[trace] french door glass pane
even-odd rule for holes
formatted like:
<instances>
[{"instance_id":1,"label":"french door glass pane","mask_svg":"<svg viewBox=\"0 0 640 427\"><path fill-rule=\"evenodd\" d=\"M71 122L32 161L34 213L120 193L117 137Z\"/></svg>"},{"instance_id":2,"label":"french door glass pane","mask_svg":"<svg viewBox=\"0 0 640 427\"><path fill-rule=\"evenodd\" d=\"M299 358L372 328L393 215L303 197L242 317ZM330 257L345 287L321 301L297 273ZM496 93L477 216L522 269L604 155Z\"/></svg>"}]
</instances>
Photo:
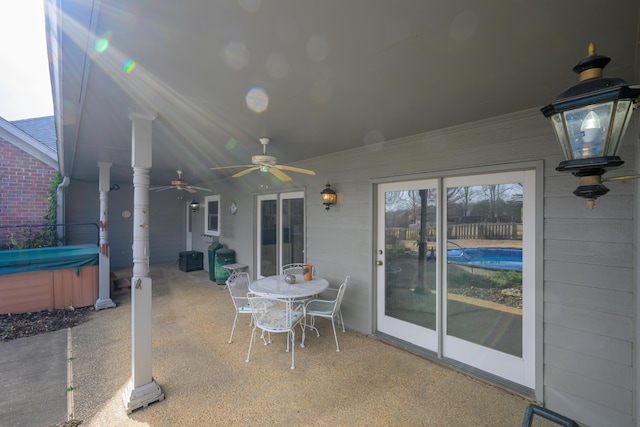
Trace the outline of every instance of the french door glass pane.
<instances>
[{"instance_id":1,"label":"french door glass pane","mask_svg":"<svg viewBox=\"0 0 640 427\"><path fill-rule=\"evenodd\" d=\"M385 315L423 327L436 330L436 235L437 191L433 187L424 189L406 190L385 192Z\"/></svg>"},{"instance_id":2,"label":"french door glass pane","mask_svg":"<svg viewBox=\"0 0 640 427\"><path fill-rule=\"evenodd\" d=\"M282 258L281 265L293 263L304 263L304 198L297 198L295 199L282 199Z\"/></svg>"},{"instance_id":3,"label":"french door glass pane","mask_svg":"<svg viewBox=\"0 0 640 427\"><path fill-rule=\"evenodd\" d=\"M264 200L260 201L260 212L261 216L260 233L260 276L268 276L277 274L277 200Z\"/></svg>"},{"instance_id":4,"label":"french door glass pane","mask_svg":"<svg viewBox=\"0 0 640 427\"><path fill-rule=\"evenodd\" d=\"M447 335L455 337L515 356L522 357L522 272L523 188L520 182L447 188L447 266L446 281L447 285L446 330Z\"/></svg>"}]
</instances>

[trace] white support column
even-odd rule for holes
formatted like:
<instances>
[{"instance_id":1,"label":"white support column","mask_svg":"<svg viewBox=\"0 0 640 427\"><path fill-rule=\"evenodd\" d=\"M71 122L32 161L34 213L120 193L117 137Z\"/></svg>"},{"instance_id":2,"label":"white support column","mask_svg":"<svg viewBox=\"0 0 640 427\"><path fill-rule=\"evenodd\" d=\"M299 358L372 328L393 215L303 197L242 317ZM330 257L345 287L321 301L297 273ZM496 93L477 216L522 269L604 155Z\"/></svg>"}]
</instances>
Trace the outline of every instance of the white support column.
<instances>
[{"instance_id":1,"label":"white support column","mask_svg":"<svg viewBox=\"0 0 640 427\"><path fill-rule=\"evenodd\" d=\"M94 306L96 311L103 309L115 307L115 303L110 298L110 265L108 225L108 200L110 185L110 169L112 163L98 162L99 172L100 219L99 224L100 229L99 244L99 296Z\"/></svg>"},{"instance_id":2,"label":"white support column","mask_svg":"<svg viewBox=\"0 0 640 427\"><path fill-rule=\"evenodd\" d=\"M150 182L149 173L152 161L152 122L156 117L133 113L129 116L132 121L132 159L134 192L133 239L133 272L131 292L132 318L132 372L131 379L123 394L123 399L126 411L130 413L134 410L164 399L164 395L152 376L152 280L149 273L149 194L148 190Z\"/></svg>"}]
</instances>

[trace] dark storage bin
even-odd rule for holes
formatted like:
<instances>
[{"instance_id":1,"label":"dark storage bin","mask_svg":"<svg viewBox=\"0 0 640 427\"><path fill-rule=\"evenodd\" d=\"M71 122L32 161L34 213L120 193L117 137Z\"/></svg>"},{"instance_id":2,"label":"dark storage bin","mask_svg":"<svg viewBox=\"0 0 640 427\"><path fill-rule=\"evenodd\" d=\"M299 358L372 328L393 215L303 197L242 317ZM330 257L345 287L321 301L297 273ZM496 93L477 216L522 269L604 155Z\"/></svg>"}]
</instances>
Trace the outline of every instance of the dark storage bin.
<instances>
[{"instance_id":1,"label":"dark storage bin","mask_svg":"<svg viewBox=\"0 0 640 427\"><path fill-rule=\"evenodd\" d=\"M218 249L215 253L215 276L216 282L220 285L225 283L230 274L230 272L222 266L235 263L235 251L234 251L225 247L224 248Z\"/></svg>"},{"instance_id":2,"label":"dark storage bin","mask_svg":"<svg viewBox=\"0 0 640 427\"><path fill-rule=\"evenodd\" d=\"M203 253L195 251L186 251L179 253L179 269L186 272L199 270L203 270Z\"/></svg>"},{"instance_id":3,"label":"dark storage bin","mask_svg":"<svg viewBox=\"0 0 640 427\"><path fill-rule=\"evenodd\" d=\"M215 276L215 257L214 259L215 254L218 250L223 248L223 245L218 242L213 242L208 248L208 259L209 273L210 281L216 281Z\"/></svg>"}]
</instances>

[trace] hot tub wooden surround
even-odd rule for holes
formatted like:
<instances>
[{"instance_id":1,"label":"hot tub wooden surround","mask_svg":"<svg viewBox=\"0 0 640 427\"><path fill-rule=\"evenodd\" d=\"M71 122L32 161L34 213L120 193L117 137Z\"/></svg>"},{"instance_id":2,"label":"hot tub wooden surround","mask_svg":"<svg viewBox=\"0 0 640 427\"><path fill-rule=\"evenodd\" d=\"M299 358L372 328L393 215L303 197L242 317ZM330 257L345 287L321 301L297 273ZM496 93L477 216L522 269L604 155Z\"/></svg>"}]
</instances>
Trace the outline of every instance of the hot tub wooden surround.
<instances>
[{"instance_id":1,"label":"hot tub wooden surround","mask_svg":"<svg viewBox=\"0 0 640 427\"><path fill-rule=\"evenodd\" d=\"M93 305L98 297L98 245L74 245L57 247L7 251L0 252L0 314L34 312L49 309L59 309L69 307L83 307Z\"/></svg>"}]
</instances>

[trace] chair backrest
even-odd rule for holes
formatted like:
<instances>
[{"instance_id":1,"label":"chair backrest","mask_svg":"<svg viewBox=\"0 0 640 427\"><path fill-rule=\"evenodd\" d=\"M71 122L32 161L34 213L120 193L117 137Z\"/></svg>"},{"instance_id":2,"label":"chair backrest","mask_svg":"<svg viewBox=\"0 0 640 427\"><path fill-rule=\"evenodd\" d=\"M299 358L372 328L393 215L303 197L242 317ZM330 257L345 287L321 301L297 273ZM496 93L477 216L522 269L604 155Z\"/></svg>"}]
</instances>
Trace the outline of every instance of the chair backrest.
<instances>
[{"instance_id":1,"label":"chair backrest","mask_svg":"<svg viewBox=\"0 0 640 427\"><path fill-rule=\"evenodd\" d=\"M346 277L343 283L339 287L335 303L334 309L334 313L338 310L340 310L340 308L346 288L348 282L350 278L350 276L346 276Z\"/></svg>"},{"instance_id":2,"label":"chair backrest","mask_svg":"<svg viewBox=\"0 0 640 427\"><path fill-rule=\"evenodd\" d=\"M247 294L249 291L250 278L248 272L237 272L230 275L228 279L226 280L226 284L229 290L231 297L236 308L240 307L248 302Z\"/></svg>"},{"instance_id":3,"label":"chair backrest","mask_svg":"<svg viewBox=\"0 0 640 427\"><path fill-rule=\"evenodd\" d=\"M282 274L286 275L287 274L303 274L303 263L290 263L292 264L287 264L282 266L281 268Z\"/></svg>"},{"instance_id":4,"label":"chair backrest","mask_svg":"<svg viewBox=\"0 0 640 427\"><path fill-rule=\"evenodd\" d=\"M283 275L290 274L297 274L302 275L304 272L302 267L306 264L304 263L290 263L292 264L287 264L282 266L281 269ZM315 267L314 265L312 275L315 277L316 274Z\"/></svg>"}]
</instances>

